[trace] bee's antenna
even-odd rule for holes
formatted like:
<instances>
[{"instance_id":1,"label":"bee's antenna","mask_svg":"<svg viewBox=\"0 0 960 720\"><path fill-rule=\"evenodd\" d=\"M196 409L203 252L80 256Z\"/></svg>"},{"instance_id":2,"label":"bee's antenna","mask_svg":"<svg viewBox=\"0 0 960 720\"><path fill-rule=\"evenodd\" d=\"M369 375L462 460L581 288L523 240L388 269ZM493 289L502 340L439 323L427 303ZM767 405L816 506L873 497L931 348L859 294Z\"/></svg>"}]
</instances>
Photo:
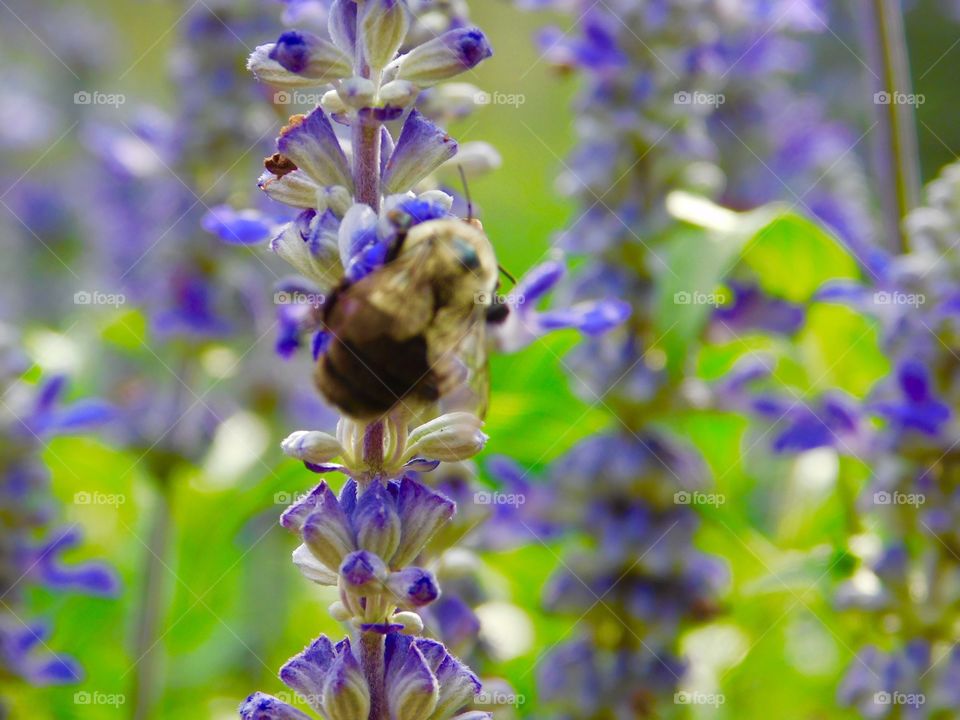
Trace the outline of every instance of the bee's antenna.
<instances>
[{"instance_id":1,"label":"bee's antenna","mask_svg":"<svg viewBox=\"0 0 960 720\"><path fill-rule=\"evenodd\" d=\"M463 185L465 198L466 198L468 214L467 221L469 222L474 219L472 199L471 198L467 180L464 169L463 169L462 165L458 165L458 169L461 179Z\"/></svg>"},{"instance_id":2,"label":"bee's antenna","mask_svg":"<svg viewBox=\"0 0 960 720\"><path fill-rule=\"evenodd\" d=\"M518 284L514 276L500 264L498 264L498 270L514 285Z\"/></svg>"}]
</instances>

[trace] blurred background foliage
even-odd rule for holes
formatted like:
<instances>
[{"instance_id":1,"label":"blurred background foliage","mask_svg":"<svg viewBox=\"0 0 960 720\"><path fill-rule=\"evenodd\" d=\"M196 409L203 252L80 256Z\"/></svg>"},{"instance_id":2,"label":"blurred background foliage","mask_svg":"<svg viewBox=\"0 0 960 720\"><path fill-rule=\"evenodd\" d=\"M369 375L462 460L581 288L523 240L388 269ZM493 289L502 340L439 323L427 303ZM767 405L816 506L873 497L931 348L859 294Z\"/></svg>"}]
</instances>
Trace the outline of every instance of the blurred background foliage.
<instances>
[{"instance_id":1,"label":"blurred background foliage","mask_svg":"<svg viewBox=\"0 0 960 720\"><path fill-rule=\"evenodd\" d=\"M862 615L834 612L830 594L853 562L841 552L851 500L867 480L868 468L826 452L796 460L769 457L760 431L736 414L706 411L661 420L700 448L727 503L707 508L698 546L728 561L734 581L718 619L687 634L682 643L704 673L714 673L727 700L722 706L689 708L692 716L720 718L847 718L856 714L837 709L834 699L839 676L873 629ZM177 467L170 502L175 523L170 541L161 643L165 684L159 715L165 718L233 718L239 701L255 688L282 693L275 669L317 633L340 633L325 609L333 598L302 580L288 561L294 543L275 522L284 504L315 481L298 463L280 458L278 442L293 426L282 421L257 430L266 438L259 456L228 472L218 459ZM74 693L129 694L135 662L131 643L143 590L142 560L152 509L162 500L137 453L119 449L107 439L63 438L51 442L44 453L66 521L83 527L87 540L72 558L107 558L119 571L126 592L117 600L61 596L33 588L27 600L37 613L58 618L49 646L68 649L82 660L87 675L79 686L36 688L4 681L14 718L110 720L130 710L107 705L78 707ZM500 149L503 169L474 182L470 188L503 264L518 276L548 253L553 237L572 220L573 207L558 195L553 182L574 140L570 104L576 85L541 61L531 39L545 18L520 12L507 2L474 2L473 17L488 32L498 54L472 80L482 87L523 94L521 106L492 105L450 129L459 140L486 140ZM665 302L657 321L665 328L680 326L662 342L669 361L692 366L703 380L717 379L750 350L763 348L775 355L780 382L811 391L834 386L862 398L889 369L870 321L842 307L817 303L794 343L758 335L707 345L690 358L690 343L702 330L703 318L684 318L687 307ZM561 455L579 440L615 423L608 411L571 387L560 360L576 341L572 334L553 335L517 355L494 357L488 454L507 454L536 471ZM170 1L70 3L100 32L110 59L82 82L126 94L125 112L140 103L168 107L177 99L167 71L189 4ZM536 544L489 556L491 596L516 608L507 638L489 637L501 660L481 672L507 678L526 699L518 714L536 719L535 667L544 652L570 633L572 618L546 616L539 610L541 587L564 553L561 547ZM757 236L719 242L721 256L736 260L736 242L752 243L742 262L771 296L806 302L826 278L858 275L856 264L835 240L800 216L777 218ZM936 0L917 0L907 17L914 67L931 68L914 80L929 101L917 108L924 174L928 179L960 149L955 53L937 61L957 43L959 25L946 21ZM42 325L26 324L24 338L39 369L70 371L77 396L98 391L85 381L103 343L161 373L142 311L123 308L77 317L55 313ZM70 124L76 82L4 6L0 12L8 40L0 50L6 67L26 62L58 82L53 92ZM666 245L681 287L717 288L723 263L702 254L704 231L683 225ZM85 171L73 142L64 142L47 153L9 154L12 175ZM209 200L248 203L261 158L254 154L239 162ZM85 240L78 227L55 252L67 263L81 262ZM77 504L77 491L123 497L117 506ZM859 70L837 36L823 52ZM250 49L239 38L231 51L241 66ZM8 266L6 272L31 273L38 268ZM67 6L45 2L51 16ZM863 127L870 108L852 121ZM22 319L8 307L5 320Z\"/></svg>"}]
</instances>

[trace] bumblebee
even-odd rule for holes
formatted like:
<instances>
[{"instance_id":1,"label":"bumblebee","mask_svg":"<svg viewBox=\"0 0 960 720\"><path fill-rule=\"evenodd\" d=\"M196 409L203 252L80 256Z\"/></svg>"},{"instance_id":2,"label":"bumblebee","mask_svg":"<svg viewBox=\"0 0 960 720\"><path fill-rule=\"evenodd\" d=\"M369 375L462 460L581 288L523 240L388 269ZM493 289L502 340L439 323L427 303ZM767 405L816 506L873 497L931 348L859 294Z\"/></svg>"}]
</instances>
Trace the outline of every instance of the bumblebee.
<instances>
[{"instance_id":1,"label":"bumblebee","mask_svg":"<svg viewBox=\"0 0 960 720\"><path fill-rule=\"evenodd\" d=\"M370 422L399 410L414 417L443 400L452 409L468 409L482 415L486 399L486 351L485 328L498 284L498 263L489 240L477 220L443 219L417 224L401 235L391 260L359 281L337 288L322 310L322 322L332 339L316 365L315 384L328 401L353 419Z\"/></svg>"}]
</instances>

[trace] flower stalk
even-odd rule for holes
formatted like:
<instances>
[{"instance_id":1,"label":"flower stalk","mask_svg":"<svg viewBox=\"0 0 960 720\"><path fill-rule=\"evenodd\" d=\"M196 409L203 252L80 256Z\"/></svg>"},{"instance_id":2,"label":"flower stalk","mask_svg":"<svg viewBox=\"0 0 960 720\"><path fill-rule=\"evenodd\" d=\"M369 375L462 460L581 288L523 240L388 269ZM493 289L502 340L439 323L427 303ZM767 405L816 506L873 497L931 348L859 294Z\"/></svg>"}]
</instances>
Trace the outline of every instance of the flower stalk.
<instances>
[{"instance_id":1,"label":"flower stalk","mask_svg":"<svg viewBox=\"0 0 960 720\"><path fill-rule=\"evenodd\" d=\"M865 0L866 27L870 35L868 42L871 64L881 70L874 102L882 129L882 148L879 155L884 165L879 173L884 212L888 214L887 224L893 236L894 248L909 251L909 237L902 227L902 221L919 203L921 177L916 133L915 104L909 101L913 94L901 4L898 0Z\"/></svg>"}]
</instances>

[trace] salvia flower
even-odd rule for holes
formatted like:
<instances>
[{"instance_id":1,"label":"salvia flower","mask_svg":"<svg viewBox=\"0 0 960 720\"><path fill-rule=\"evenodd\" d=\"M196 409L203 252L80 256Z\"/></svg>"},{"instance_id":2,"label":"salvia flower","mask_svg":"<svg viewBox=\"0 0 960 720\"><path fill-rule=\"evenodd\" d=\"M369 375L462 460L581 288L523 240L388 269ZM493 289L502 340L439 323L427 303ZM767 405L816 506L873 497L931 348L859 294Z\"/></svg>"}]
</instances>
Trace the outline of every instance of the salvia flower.
<instances>
[{"instance_id":1,"label":"salvia flower","mask_svg":"<svg viewBox=\"0 0 960 720\"><path fill-rule=\"evenodd\" d=\"M83 674L80 665L70 656L50 653L46 643L51 630L50 623L26 619L27 608L22 606L25 588L36 585L58 592L110 597L118 592L119 582L113 570L98 561L65 565L60 556L80 543L80 533L77 529L49 527L55 509L48 496L48 472L38 457L42 443L58 435L83 433L109 422L114 416L113 408L95 399L64 405L65 377L54 376L33 389L17 379L17 374L25 368L16 361L16 355L4 352L1 379L4 399L0 430L0 496L3 510L0 514L0 594L3 598L3 607L0 611L0 672L40 685L78 682Z\"/></svg>"},{"instance_id":2,"label":"salvia flower","mask_svg":"<svg viewBox=\"0 0 960 720\"><path fill-rule=\"evenodd\" d=\"M393 720L481 720L492 718L490 713L466 710L480 690L480 684L475 675L440 644L432 640L392 634L386 639L384 671L388 717ZM326 636L321 636L302 652L288 661L280 671L280 677L305 703L327 720L361 720L367 717L370 705L370 690L353 647L348 639L334 645ZM310 716L272 696L256 692L241 707L240 713L242 720L309 720Z\"/></svg>"},{"instance_id":3,"label":"salvia flower","mask_svg":"<svg viewBox=\"0 0 960 720\"><path fill-rule=\"evenodd\" d=\"M947 649L952 642L954 590L960 571L954 551L958 515L955 454L957 386L955 368L956 306L955 273L959 261L954 242L960 222L955 201L960 183L960 170L955 164L947 167L926 189L926 204L910 213L904 221L911 251L889 258L872 284L835 283L821 291L820 298L846 304L875 317L882 328L882 343L891 357L891 371L877 383L860 411L873 420L870 444L863 456L871 468L871 479L858 501L858 509L877 529L876 542L850 546L859 564L837 592L836 604L892 620L884 625L883 651L870 645L860 649L838 691L838 700L867 717L892 717L882 700L890 693L916 701L904 709L904 717L931 717L956 707L957 654Z\"/></svg>"},{"instance_id":4,"label":"salvia flower","mask_svg":"<svg viewBox=\"0 0 960 720\"><path fill-rule=\"evenodd\" d=\"M452 501L409 478L387 483L373 482L361 490L355 481L349 480L337 498L326 483L321 483L306 497L288 509L281 520L283 526L299 535L303 543L294 553L294 561L306 577L320 584L340 586L342 607L336 613L341 619L354 618L362 629L388 632L402 629L391 624L392 615L399 610L410 611L428 604L440 595L435 581L427 570L411 566L432 536L454 515L455 507Z\"/></svg>"}]
</instances>

